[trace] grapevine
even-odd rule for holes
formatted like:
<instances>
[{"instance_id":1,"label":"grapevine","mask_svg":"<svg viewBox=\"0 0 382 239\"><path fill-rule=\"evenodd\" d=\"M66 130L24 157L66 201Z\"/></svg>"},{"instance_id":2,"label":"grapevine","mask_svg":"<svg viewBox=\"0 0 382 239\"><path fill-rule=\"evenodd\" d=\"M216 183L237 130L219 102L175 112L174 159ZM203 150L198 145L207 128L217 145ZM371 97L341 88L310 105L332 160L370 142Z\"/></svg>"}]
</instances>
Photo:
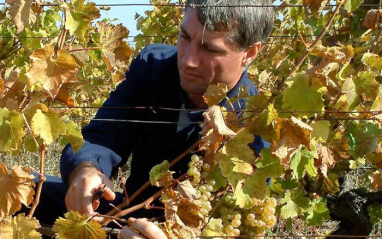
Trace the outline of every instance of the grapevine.
<instances>
[{"instance_id":1,"label":"grapevine","mask_svg":"<svg viewBox=\"0 0 382 239\"><path fill-rule=\"evenodd\" d=\"M382 188L381 100L382 94L382 2L374 0L329 1L325 0L285 0L275 3L278 15L272 35L264 45L260 55L247 70L261 95L250 96L244 88L236 98L226 99L225 85L211 86L204 97L210 108L206 112L201 140L176 159L160 165L152 173L153 181L146 184L129 199L133 200L151 183L160 187L158 192L141 204L131 207L126 201L104 216L104 225L113 220L128 225L122 218L135 210L147 208L150 203L159 198L164 203L166 222L156 224L171 238L188 238L218 236L234 237L273 234L278 221L286 222L286 230L291 230L293 221L300 218L309 226L321 226L331 218L335 220L335 198L346 196L341 183L349 172L360 169L362 182L350 195L366 197L364 206L371 225L376 225L382 221L380 192ZM81 0L43 2L39 0L7 0L0 14L0 155L18 155L25 151L39 154L38 185L34 185L30 168L0 164L0 237L11 238L17 230L33 238L40 238L36 230L41 227L33 216L44 180L44 165L47 149L53 145L71 143L76 150L81 148L83 141L80 131L118 83L122 81L133 55L147 44L157 42L175 44L182 15L183 1L151 0L156 7L137 18L137 28L143 32L135 38L137 49L133 49L124 41L130 32L120 24L115 26L110 19L100 19L100 9L94 3ZM85 234L93 230L101 237L106 237L101 226L89 217L70 212L55 223L53 234L77 238L70 229L80 224L89 226L80 229ZM172 178L171 167L180 160L186 160L188 154L192 154L187 173L179 178ZM246 107L239 113L215 105L223 99L233 104L241 98L247 98ZM270 142L270 147L257 152L248 146L254 141L255 134ZM22 205L32 207L28 216L16 214ZM207 116L212 111L218 118Z\"/></svg>"}]
</instances>

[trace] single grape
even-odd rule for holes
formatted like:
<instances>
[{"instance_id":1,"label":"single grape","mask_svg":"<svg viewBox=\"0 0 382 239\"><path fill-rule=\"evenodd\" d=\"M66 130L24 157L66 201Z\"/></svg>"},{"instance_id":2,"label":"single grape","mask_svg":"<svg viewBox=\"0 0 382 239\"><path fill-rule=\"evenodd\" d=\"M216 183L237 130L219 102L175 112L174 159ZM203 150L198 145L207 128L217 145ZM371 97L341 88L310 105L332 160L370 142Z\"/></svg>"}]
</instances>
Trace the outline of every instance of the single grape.
<instances>
[{"instance_id":1,"label":"single grape","mask_svg":"<svg viewBox=\"0 0 382 239\"><path fill-rule=\"evenodd\" d=\"M191 156L191 161L194 162L198 162L199 160L199 159L198 155L194 154Z\"/></svg>"},{"instance_id":2,"label":"single grape","mask_svg":"<svg viewBox=\"0 0 382 239\"><path fill-rule=\"evenodd\" d=\"M255 219L255 215L252 213L251 213L247 215L247 219L250 221L256 220Z\"/></svg>"},{"instance_id":3,"label":"single grape","mask_svg":"<svg viewBox=\"0 0 382 239\"><path fill-rule=\"evenodd\" d=\"M212 179L210 179L207 183L208 185L215 186L216 185L216 181Z\"/></svg>"},{"instance_id":4,"label":"single grape","mask_svg":"<svg viewBox=\"0 0 382 239\"><path fill-rule=\"evenodd\" d=\"M240 219L235 219L231 221L231 225L235 228L239 227L241 224L241 223Z\"/></svg>"}]
</instances>

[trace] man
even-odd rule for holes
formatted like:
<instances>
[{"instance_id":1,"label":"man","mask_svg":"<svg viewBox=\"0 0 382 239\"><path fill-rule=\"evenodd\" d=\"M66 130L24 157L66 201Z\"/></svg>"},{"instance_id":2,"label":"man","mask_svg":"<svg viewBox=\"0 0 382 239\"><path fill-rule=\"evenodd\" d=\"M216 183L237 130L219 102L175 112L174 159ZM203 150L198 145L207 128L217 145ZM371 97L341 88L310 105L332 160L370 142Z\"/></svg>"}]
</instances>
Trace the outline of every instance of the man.
<instances>
[{"instance_id":1,"label":"man","mask_svg":"<svg viewBox=\"0 0 382 239\"><path fill-rule=\"evenodd\" d=\"M202 121L202 111L207 107L202 98L209 84L226 83L229 88L228 97L237 95L240 86L248 86L252 95L258 92L249 80L245 69L255 59L272 28L274 14L270 0L187 0L184 20L181 24L177 47L161 45L153 45L146 47L132 63L126 75L126 80L120 84L89 124L82 129L86 143L79 152L75 153L69 144L64 150L61 161L61 173L64 183L68 188L65 199L66 210L74 210L91 215L98 206L93 200L96 191L106 183L104 198L116 204L116 195L111 189L110 177L117 172L118 167L124 165L129 157L132 156L131 173L126 185L129 196L140 188L149 178L149 169L165 160L173 160L199 139L200 128L196 122ZM133 216L140 217L153 217L163 215L163 210L140 210ZM156 188L148 188L132 204L140 203L154 194ZM183 160L171 170L176 171L177 176L187 171L187 160ZM142 238L125 227L119 238ZM258 152L267 145L259 137L255 137L254 149ZM103 213L110 209L107 202L102 202L98 210ZM178 122L175 124L154 124L136 123L141 122ZM170 111L162 108L184 109L183 111ZM132 109L137 106L146 106L148 109ZM219 105L227 106L225 101ZM185 109L197 109L191 112Z\"/></svg>"}]
</instances>

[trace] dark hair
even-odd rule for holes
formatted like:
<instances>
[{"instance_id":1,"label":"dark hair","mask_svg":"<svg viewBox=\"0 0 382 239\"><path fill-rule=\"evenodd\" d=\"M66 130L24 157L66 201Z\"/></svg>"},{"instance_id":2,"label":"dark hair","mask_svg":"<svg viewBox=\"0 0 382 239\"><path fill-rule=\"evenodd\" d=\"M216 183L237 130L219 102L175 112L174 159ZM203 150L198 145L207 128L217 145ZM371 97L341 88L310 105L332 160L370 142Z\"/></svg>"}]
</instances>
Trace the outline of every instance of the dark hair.
<instances>
[{"instance_id":1,"label":"dark hair","mask_svg":"<svg viewBox=\"0 0 382 239\"><path fill-rule=\"evenodd\" d=\"M241 50L246 49L256 42L265 42L273 27L274 13L271 0L186 0L186 7L196 7L199 20L206 28L211 30L224 31L228 32L228 40L236 45Z\"/></svg>"}]
</instances>

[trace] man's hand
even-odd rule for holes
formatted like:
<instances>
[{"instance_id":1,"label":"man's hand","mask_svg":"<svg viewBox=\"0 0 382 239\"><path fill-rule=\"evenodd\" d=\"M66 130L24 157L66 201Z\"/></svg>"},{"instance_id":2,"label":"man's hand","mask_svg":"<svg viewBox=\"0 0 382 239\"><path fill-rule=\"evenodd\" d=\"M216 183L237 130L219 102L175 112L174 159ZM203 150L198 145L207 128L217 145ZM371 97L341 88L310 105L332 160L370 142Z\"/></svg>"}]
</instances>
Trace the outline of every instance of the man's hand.
<instances>
[{"instance_id":1,"label":"man's hand","mask_svg":"<svg viewBox=\"0 0 382 239\"><path fill-rule=\"evenodd\" d=\"M71 210L80 212L82 214L91 215L98 207L99 201L94 198L97 191L102 190L105 184L104 192L102 196L107 200L115 200L115 193L109 188L112 188L112 184L108 178L103 174L95 167L90 166L87 164L79 164L75 169L70 176L69 181L69 188L65 198L65 203L68 211Z\"/></svg>"},{"instance_id":2,"label":"man's hand","mask_svg":"<svg viewBox=\"0 0 382 239\"><path fill-rule=\"evenodd\" d=\"M121 231L118 235L118 239L167 239L167 237L161 229L157 227L154 223L150 222L145 219L141 218L143 219L134 219L130 226L135 230L133 230L129 227L123 227ZM136 230L137 232L133 231Z\"/></svg>"}]
</instances>

